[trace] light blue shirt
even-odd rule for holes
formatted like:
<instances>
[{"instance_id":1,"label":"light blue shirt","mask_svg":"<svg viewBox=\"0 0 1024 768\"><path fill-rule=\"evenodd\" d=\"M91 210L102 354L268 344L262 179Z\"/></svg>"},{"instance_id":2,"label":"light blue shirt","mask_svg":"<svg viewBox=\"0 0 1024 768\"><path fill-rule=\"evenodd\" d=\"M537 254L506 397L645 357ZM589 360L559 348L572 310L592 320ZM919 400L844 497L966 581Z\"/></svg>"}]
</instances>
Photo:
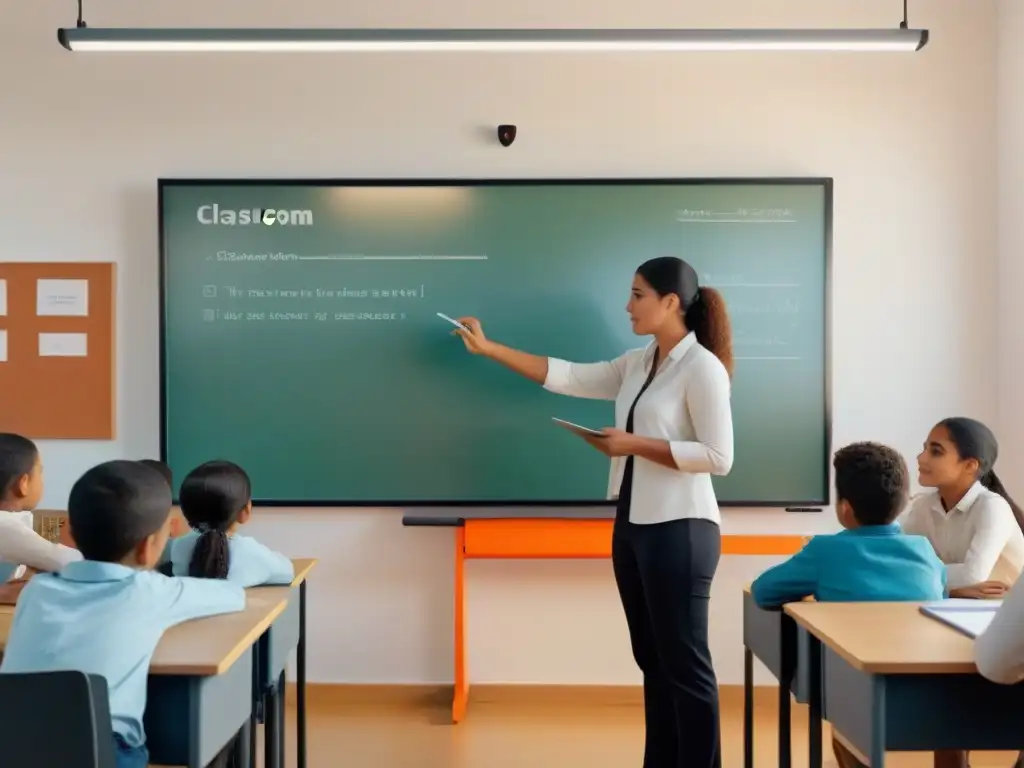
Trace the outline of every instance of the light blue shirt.
<instances>
[{"instance_id":1,"label":"light blue shirt","mask_svg":"<svg viewBox=\"0 0 1024 768\"><path fill-rule=\"evenodd\" d=\"M3 657L0 674L73 670L104 676L108 682L113 729L130 747L144 745L143 718L146 702L148 672L153 654L165 630L177 624L194 619L243 610L247 599L241 586L220 581L168 577L152 571L139 571L119 564L81 561L68 564L58 573L38 574L27 583L19 597Z\"/></svg>"},{"instance_id":2,"label":"light blue shirt","mask_svg":"<svg viewBox=\"0 0 1024 768\"><path fill-rule=\"evenodd\" d=\"M294 566L290 559L268 548L253 538L236 534L229 537L229 570L227 580L247 588L262 585L288 585L294 580ZM164 552L172 564L173 572L176 576L188 576L189 565L199 533L192 531L171 541Z\"/></svg>"},{"instance_id":3,"label":"light blue shirt","mask_svg":"<svg viewBox=\"0 0 1024 768\"><path fill-rule=\"evenodd\" d=\"M922 536L904 534L897 522L889 525L867 526L834 534L813 537L801 551L786 561L766 571L753 582L751 590L755 602L762 607L775 607L812 596L819 601L837 602L896 601L923 601L944 599L946 590L946 568L936 554L928 539Z\"/></svg>"}]
</instances>

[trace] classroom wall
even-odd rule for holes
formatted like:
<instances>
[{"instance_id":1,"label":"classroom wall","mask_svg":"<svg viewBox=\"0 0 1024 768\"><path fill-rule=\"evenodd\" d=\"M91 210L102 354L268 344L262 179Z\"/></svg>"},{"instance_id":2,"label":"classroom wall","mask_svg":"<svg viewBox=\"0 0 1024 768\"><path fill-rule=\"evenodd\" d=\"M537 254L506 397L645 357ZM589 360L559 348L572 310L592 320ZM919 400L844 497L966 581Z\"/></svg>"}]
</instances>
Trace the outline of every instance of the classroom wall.
<instances>
[{"instance_id":1,"label":"classroom wall","mask_svg":"<svg viewBox=\"0 0 1024 768\"><path fill-rule=\"evenodd\" d=\"M75 21L73 3L13 3L0 24L0 104L0 259L115 260L119 265L118 439L109 443L42 443L48 485L43 505L61 507L76 476L99 460L153 455L158 451L157 176L348 176L828 175L835 177L834 441L878 438L913 454L934 420L956 412L992 420L997 412L996 354L996 6L990 0L913 2L911 22L932 28L932 44L918 55L735 54L614 56L181 56L74 56L57 46L55 28ZM260 510L252 531L289 554L323 559L310 587L310 676L321 681L416 683L451 681L451 531L401 529L401 510ZM659 0L601 5L563 0L532 0L500 5L451 0L338 3L329 0L147 3L108 0L86 5L89 26L375 25L384 26L894 26L900 9L892 0L687 3ZM469 567L471 677L477 682L638 683L608 562L472 562ZM722 563L713 598L713 651L723 683L741 682L740 589L773 560L731 558ZM728 531L787 533L829 528L832 519L753 510L726 513ZM489 137L500 122L517 122L521 135L505 150ZM1020 216L1002 231L1004 287L1008 241L1021 242ZM1020 158L1020 103L1017 95L1016 154ZM195 371L211 378L231 371Z\"/></svg>"},{"instance_id":2,"label":"classroom wall","mask_svg":"<svg viewBox=\"0 0 1024 768\"><path fill-rule=\"evenodd\" d=\"M998 43L998 221L999 327L998 342L999 434L1001 454L997 466L997 472L1011 491L1020 497L1024 490L1020 477L1024 462L1024 403L1021 394L1024 377L1024 308L1019 300L1024 283L1024 171L1024 49L1020 44L1024 30L1024 4L1010 0L999 0Z\"/></svg>"}]
</instances>

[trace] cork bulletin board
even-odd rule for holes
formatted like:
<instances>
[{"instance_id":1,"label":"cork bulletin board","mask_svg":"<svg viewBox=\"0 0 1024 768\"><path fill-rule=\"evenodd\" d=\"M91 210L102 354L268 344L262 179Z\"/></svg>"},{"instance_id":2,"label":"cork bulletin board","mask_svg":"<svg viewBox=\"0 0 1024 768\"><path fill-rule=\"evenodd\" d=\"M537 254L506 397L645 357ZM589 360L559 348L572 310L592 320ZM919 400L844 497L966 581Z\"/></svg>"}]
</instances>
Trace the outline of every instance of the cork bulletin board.
<instances>
[{"instance_id":1,"label":"cork bulletin board","mask_svg":"<svg viewBox=\"0 0 1024 768\"><path fill-rule=\"evenodd\" d=\"M15 432L33 439L113 439L115 435L115 265L111 263L0 262L0 432Z\"/></svg>"}]
</instances>

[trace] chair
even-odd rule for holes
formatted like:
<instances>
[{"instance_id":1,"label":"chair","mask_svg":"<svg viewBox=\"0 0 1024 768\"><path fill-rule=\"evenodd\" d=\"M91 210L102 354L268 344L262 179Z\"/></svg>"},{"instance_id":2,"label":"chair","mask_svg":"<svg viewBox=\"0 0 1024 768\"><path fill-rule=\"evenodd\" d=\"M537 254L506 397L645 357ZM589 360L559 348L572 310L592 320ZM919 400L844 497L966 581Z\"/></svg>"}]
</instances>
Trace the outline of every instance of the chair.
<instances>
[{"instance_id":1,"label":"chair","mask_svg":"<svg viewBox=\"0 0 1024 768\"><path fill-rule=\"evenodd\" d=\"M115 768L115 754L107 684L103 677L74 671L0 675L0 744L3 768Z\"/></svg>"}]
</instances>

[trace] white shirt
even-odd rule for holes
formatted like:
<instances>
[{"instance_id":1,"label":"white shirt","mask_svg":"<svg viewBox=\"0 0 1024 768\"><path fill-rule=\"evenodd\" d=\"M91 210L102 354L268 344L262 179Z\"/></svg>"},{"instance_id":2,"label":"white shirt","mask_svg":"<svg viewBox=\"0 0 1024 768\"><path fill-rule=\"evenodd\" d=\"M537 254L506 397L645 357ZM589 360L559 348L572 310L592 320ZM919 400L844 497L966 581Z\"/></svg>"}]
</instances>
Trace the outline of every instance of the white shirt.
<instances>
[{"instance_id":1,"label":"white shirt","mask_svg":"<svg viewBox=\"0 0 1024 768\"><path fill-rule=\"evenodd\" d=\"M937 490L915 496L899 521L905 533L922 535L928 538L940 559L947 564L948 587L952 589L969 586L991 579L1001 579L1013 584L1024 566L1024 536L1007 501L978 482L974 484L952 510L946 513Z\"/></svg>"},{"instance_id":2,"label":"white shirt","mask_svg":"<svg viewBox=\"0 0 1024 768\"><path fill-rule=\"evenodd\" d=\"M720 514L710 475L726 475L732 467L734 440L730 399L731 385L727 371L715 355L698 343L692 331L672 349L635 407L633 434L668 441L677 469L671 469L638 456L634 457L630 523L651 524L686 518L698 518L720 523ZM632 350L611 361L584 364L549 358L545 388L556 393L590 399L615 400L615 427L625 429L629 410L648 376L656 347L653 342L645 348ZM622 480L625 458L612 459L607 496L616 498Z\"/></svg>"},{"instance_id":3,"label":"white shirt","mask_svg":"<svg viewBox=\"0 0 1024 768\"><path fill-rule=\"evenodd\" d=\"M0 512L0 563L9 567L0 567L7 580L21 577L24 573L24 567L14 569L9 566L27 566L39 571L59 571L68 563L83 559L79 551L60 544L51 542L36 533L33 527L33 517L31 512Z\"/></svg>"},{"instance_id":4,"label":"white shirt","mask_svg":"<svg viewBox=\"0 0 1024 768\"><path fill-rule=\"evenodd\" d=\"M1007 595L992 621L983 633L977 637L974 648L975 662L981 675L994 682L1005 684L1014 684L1024 680L1024 578L1020 578Z\"/></svg>"}]
</instances>

